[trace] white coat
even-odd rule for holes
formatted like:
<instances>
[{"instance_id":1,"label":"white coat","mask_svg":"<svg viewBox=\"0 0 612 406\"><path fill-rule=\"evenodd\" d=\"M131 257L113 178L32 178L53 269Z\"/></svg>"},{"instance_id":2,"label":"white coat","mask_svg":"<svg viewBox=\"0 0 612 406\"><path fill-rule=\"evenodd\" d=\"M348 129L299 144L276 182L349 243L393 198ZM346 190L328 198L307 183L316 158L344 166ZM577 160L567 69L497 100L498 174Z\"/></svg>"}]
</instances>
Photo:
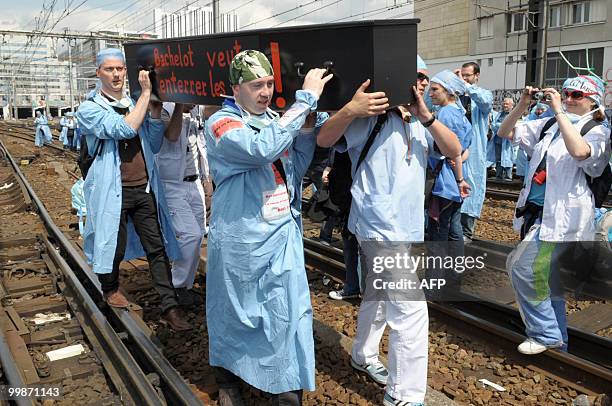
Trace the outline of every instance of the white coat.
<instances>
[{"instance_id":1,"label":"white coat","mask_svg":"<svg viewBox=\"0 0 612 406\"><path fill-rule=\"evenodd\" d=\"M570 156L561 134L553 140L558 128L556 123L547 131L545 137L539 142L540 133L548 118L538 120L521 122L515 126L513 141L531 157L524 187L519 196L517 207L523 207L528 197L533 176L546 151L547 153L546 161L547 169L546 186L542 221L539 240L551 242L561 242L585 240L592 241L595 233L594 216L594 199L586 180L585 174L595 177L601 175L610 158L610 129L600 125L590 130L583 138L591 147L591 156L583 160L576 160ZM574 125L578 131L592 118L589 114ZM514 218L514 230L520 230L523 220Z\"/></svg>"}]
</instances>

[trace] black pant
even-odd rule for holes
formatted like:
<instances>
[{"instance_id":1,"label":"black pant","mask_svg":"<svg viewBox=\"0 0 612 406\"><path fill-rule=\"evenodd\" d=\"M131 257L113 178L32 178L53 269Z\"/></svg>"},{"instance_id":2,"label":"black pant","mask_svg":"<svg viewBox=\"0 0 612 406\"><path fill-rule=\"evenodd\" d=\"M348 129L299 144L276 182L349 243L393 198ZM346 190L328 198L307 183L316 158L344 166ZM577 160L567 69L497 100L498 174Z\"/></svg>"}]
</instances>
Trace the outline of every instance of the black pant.
<instances>
[{"instance_id":1,"label":"black pant","mask_svg":"<svg viewBox=\"0 0 612 406\"><path fill-rule=\"evenodd\" d=\"M171 268L166 254L158 221L155 198L152 193L146 193L146 185L134 187L123 187L121 212L115 256L113 262L113 271L108 274L98 274L103 292L111 292L119 288L119 266L124 257L127 243L127 227L128 215L132 220L136 231L147 256L150 272L154 286L161 298L161 311L163 312L177 305L175 293L172 283Z\"/></svg>"},{"instance_id":2,"label":"black pant","mask_svg":"<svg viewBox=\"0 0 612 406\"><path fill-rule=\"evenodd\" d=\"M303 390L298 390L276 394L271 395L271 404L274 406L300 406L302 403ZM240 378L224 368L219 367L215 367L215 376L219 389L226 389L240 386L242 381Z\"/></svg>"}]
</instances>

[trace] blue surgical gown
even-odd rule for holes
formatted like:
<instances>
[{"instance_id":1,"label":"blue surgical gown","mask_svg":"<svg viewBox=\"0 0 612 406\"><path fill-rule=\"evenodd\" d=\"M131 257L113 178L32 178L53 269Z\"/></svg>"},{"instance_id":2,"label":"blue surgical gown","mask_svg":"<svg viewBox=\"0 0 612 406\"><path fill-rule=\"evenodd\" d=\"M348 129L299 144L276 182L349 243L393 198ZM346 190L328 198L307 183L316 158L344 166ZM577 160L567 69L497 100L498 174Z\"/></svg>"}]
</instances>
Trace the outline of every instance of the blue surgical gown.
<instances>
[{"instance_id":1,"label":"blue surgical gown","mask_svg":"<svg viewBox=\"0 0 612 406\"><path fill-rule=\"evenodd\" d=\"M118 150L118 142L139 135L149 180L148 188L156 198L158 218L167 254L170 260L180 259L180 252L170 218L162 187L153 155L159 151L163 139L165 128L161 119L153 119L147 116L137 132L128 125L122 115L117 114L101 94L96 92L93 97L81 104L76 116L83 135L86 139L90 156L94 156L97 143L103 141L101 152L95 159L87 174L83 187L87 212L84 234L84 249L88 262L93 265L93 272L102 274L112 272L113 261L116 249L122 201L122 188L120 167L121 163ZM128 215L126 250L124 260L144 256L145 253L130 217Z\"/></svg>"},{"instance_id":2,"label":"blue surgical gown","mask_svg":"<svg viewBox=\"0 0 612 406\"><path fill-rule=\"evenodd\" d=\"M472 141L470 147L470 155L467 161L467 165L470 177L466 180L471 187L470 195L464 201L461 207L461 213L478 218L481 212L485 196L487 172L486 161L488 122L488 116L492 108L493 97L490 91L474 85L467 85L467 93L471 99L471 109Z\"/></svg>"},{"instance_id":3,"label":"blue surgical gown","mask_svg":"<svg viewBox=\"0 0 612 406\"><path fill-rule=\"evenodd\" d=\"M35 146L42 146L45 144L52 142L52 134L49 127L48 123L48 119L43 114L35 119L35 125L36 123L35 132Z\"/></svg>"},{"instance_id":4,"label":"blue surgical gown","mask_svg":"<svg viewBox=\"0 0 612 406\"><path fill-rule=\"evenodd\" d=\"M316 108L316 99L311 92L296 91L296 102L279 121L274 121L259 130L252 128L240 107L230 100L207 121L205 130L208 158L212 176L216 185L208 242L208 257L206 281L206 309L209 340L209 363L230 371L252 386L269 393L279 393L301 389L315 390L315 367L310 294L305 270L301 224L301 182L313 156L316 143L315 133L304 134L300 129L308 113ZM287 181L286 186L274 164L277 159L281 160ZM317 127L328 115L319 113Z\"/></svg>"}]
</instances>

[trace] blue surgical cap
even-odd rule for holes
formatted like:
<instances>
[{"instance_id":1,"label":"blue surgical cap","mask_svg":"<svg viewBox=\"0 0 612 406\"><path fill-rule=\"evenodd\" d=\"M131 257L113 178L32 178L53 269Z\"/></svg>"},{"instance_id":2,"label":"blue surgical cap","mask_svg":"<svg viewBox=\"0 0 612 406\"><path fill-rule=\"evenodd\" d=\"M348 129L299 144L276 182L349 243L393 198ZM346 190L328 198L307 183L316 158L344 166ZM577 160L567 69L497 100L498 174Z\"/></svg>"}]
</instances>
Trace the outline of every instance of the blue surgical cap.
<instances>
[{"instance_id":1,"label":"blue surgical cap","mask_svg":"<svg viewBox=\"0 0 612 406\"><path fill-rule=\"evenodd\" d=\"M417 72L420 72L426 74L428 73L428 68L426 64L420 55L417 54Z\"/></svg>"},{"instance_id":2,"label":"blue surgical cap","mask_svg":"<svg viewBox=\"0 0 612 406\"><path fill-rule=\"evenodd\" d=\"M540 109L545 111L548 110L549 106L543 103L539 102L535 105L534 109Z\"/></svg>"},{"instance_id":3,"label":"blue surgical cap","mask_svg":"<svg viewBox=\"0 0 612 406\"><path fill-rule=\"evenodd\" d=\"M461 95L465 94L466 90L466 85L462 78L458 76L453 72L449 70L443 70L430 79L432 83L437 83L442 86L450 93L454 95Z\"/></svg>"},{"instance_id":4,"label":"blue surgical cap","mask_svg":"<svg viewBox=\"0 0 612 406\"><path fill-rule=\"evenodd\" d=\"M531 114L537 117L536 112L539 109L543 111L544 112L548 110L549 106L543 103L539 102L537 103L536 103L530 111Z\"/></svg>"},{"instance_id":5,"label":"blue surgical cap","mask_svg":"<svg viewBox=\"0 0 612 406\"><path fill-rule=\"evenodd\" d=\"M102 50L97 54L96 59L96 66L99 67L103 64L105 60L112 58L115 59L120 59L125 65L125 59L123 53L120 49L114 48L107 48Z\"/></svg>"}]
</instances>

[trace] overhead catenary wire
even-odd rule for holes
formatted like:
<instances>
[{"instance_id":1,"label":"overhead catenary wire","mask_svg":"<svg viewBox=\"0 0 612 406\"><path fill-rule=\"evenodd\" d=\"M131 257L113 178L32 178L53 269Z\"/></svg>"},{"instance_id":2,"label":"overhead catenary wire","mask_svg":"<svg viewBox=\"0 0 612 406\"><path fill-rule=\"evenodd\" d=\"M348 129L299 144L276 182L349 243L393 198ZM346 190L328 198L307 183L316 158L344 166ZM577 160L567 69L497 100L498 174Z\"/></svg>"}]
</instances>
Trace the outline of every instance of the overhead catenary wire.
<instances>
[{"instance_id":1,"label":"overhead catenary wire","mask_svg":"<svg viewBox=\"0 0 612 406\"><path fill-rule=\"evenodd\" d=\"M43 38L41 34L45 32L48 23L54 7L57 1L55 0L50 5L46 15L44 24L41 29L39 22L37 24L36 31L33 35L29 37L24 47L16 52L27 54L29 48L33 48L32 55L23 59L23 65L29 63L34 56L34 52L38 49ZM71 0L66 3L65 7L55 22L53 22L48 30L51 31L64 19L85 4L89 0L84 0L71 10L70 9L75 0ZM34 40L37 40L36 45L33 45ZM46 10L45 4L42 10ZM10 58L3 58L4 61Z\"/></svg>"},{"instance_id":2,"label":"overhead catenary wire","mask_svg":"<svg viewBox=\"0 0 612 406\"><path fill-rule=\"evenodd\" d=\"M315 13L325 8L338 4L345 0L337 0L330 3L310 11L302 14L296 17L292 18L289 19L274 25L273 27L276 27L299 18Z\"/></svg>"},{"instance_id":3,"label":"overhead catenary wire","mask_svg":"<svg viewBox=\"0 0 612 406\"><path fill-rule=\"evenodd\" d=\"M110 20L118 16L130 8L137 4L140 0L136 0L129 4L121 10L116 13L102 22L101 23L89 28L91 31L95 31L109 24Z\"/></svg>"},{"instance_id":4,"label":"overhead catenary wire","mask_svg":"<svg viewBox=\"0 0 612 406\"><path fill-rule=\"evenodd\" d=\"M369 14L375 15L389 11L406 6L411 3L406 3L392 6L387 6L355 14L351 14L351 15L336 19L327 21L329 23L340 22L340 21L356 17L360 17L362 19Z\"/></svg>"},{"instance_id":5,"label":"overhead catenary wire","mask_svg":"<svg viewBox=\"0 0 612 406\"><path fill-rule=\"evenodd\" d=\"M243 29L260 23L277 17L300 9L307 6L321 1L322 0L312 0L308 2L303 4L299 4L299 5L287 10L274 14L270 16L251 23L241 26L240 29Z\"/></svg>"},{"instance_id":6,"label":"overhead catenary wire","mask_svg":"<svg viewBox=\"0 0 612 406\"><path fill-rule=\"evenodd\" d=\"M54 0L48 7L45 2L43 3L42 10L39 14L39 17L35 17L35 31L39 31L41 26L41 22L44 17L44 23L42 29L46 27L49 17L57 0ZM32 47L33 42L36 38L34 34L33 36L28 36L26 42L23 47L16 51L15 53L20 53L27 54L29 49ZM3 58L3 61L7 60L12 58L12 54L11 56ZM40 40L35 48L35 49L40 45Z\"/></svg>"},{"instance_id":7,"label":"overhead catenary wire","mask_svg":"<svg viewBox=\"0 0 612 406\"><path fill-rule=\"evenodd\" d=\"M232 9L225 11L226 14L233 12L249 4L254 2L256 0L247 0L247 1L243 3L238 6L237 6Z\"/></svg>"}]
</instances>

